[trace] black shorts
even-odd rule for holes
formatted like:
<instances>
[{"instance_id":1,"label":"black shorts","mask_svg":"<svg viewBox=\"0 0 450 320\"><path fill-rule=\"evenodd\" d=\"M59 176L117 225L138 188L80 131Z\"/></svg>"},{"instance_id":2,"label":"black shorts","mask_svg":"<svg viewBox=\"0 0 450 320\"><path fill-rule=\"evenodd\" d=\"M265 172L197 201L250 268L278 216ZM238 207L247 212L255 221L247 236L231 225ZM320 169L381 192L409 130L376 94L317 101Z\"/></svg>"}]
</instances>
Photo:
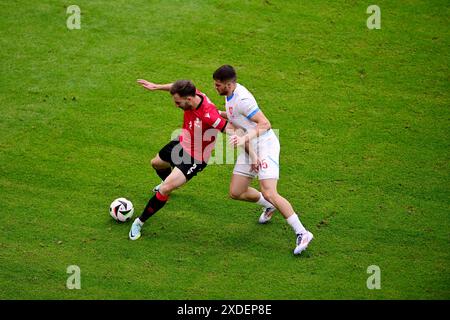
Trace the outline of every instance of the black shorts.
<instances>
[{"instance_id":1,"label":"black shorts","mask_svg":"<svg viewBox=\"0 0 450 320\"><path fill-rule=\"evenodd\" d=\"M207 166L207 163L196 160L183 149L179 141L180 140L172 140L161 149L158 154L160 158L164 161L168 162L172 167L176 167L182 171L188 181L195 176Z\"/></svg>"}]
</instances>

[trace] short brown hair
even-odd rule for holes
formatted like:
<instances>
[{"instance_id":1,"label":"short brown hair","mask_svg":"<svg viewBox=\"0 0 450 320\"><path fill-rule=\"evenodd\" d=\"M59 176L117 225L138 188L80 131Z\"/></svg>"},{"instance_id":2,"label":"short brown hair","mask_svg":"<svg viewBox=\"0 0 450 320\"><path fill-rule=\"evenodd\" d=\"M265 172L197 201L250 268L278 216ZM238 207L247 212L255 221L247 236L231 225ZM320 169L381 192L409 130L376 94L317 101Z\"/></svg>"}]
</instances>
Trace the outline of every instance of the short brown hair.
<instances>
[{"instance_id":1,"label":"short brown hair","mask_svg":"<svg viewBox=\"0 0 450 320\"><path fill-rule=\"evenodd\" d=\"M237 76L234 68L230 65L223 65L220 67L214 72L213 77L214 80L218 80L223 82L226 81L231 81L235 82L237 80Z\"/></svg>"},{"instance_id":2,"label":"short brown hair","mask_svg":"<svg viewBox=\"0 0 450 320\"><path fill-rule=\"evenodd\" d=\"M191 96L195 97L196 93L196 88L194 84L189 80L179 80L174 83L173 83L171 87L170 92L172 95L177 94L181 97L184 97Z\"/></svg>"}]
</instances>

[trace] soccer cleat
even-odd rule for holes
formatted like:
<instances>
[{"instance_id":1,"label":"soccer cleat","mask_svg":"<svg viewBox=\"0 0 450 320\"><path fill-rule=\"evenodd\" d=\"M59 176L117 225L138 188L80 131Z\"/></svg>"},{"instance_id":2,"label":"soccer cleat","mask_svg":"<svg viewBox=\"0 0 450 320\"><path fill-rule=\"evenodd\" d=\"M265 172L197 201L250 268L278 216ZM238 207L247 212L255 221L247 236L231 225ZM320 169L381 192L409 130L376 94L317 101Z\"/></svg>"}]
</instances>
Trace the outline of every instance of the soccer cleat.
<instances>
[{"instance_id":1,"label":"soccer cleat","mask_svg":"<svg viewBox=\"0 0 450 320\"><path fill-rule=\"evenodd\" d=\"M264 207L261 215L259 218L259 222L260 224L264 224L271 220L273 214L276 210L276 208L274 207Z\"/></svg>"},{"instance_id":2,"label":"soccer cleat","mask_svg":"<svg viewBox=\"0 0 450 320\"><path fill-rule=\"evenodd\" d=\"M294 250L294 254L297 255L299 254L307 248L309 244L313 239L314 238L312 233L308 231L305 232L305 233L297 235L296 245L297 245L295 249Z\"/></svg>"},{"instance_id":3,"label":"soccer cleat","mask_svg":"<svg viewBox=\"0 0 450 320\"><path fill-rule=\"evenodd\" d=\"M140 233L143 223L137 220L140 218L136 218L133 223L130 230L129 235L129 239L132 240L136 240L140 238L141 235L141 231Z\"/></svg>"},{"instance_id":4,"label":"soccer cleat","mask_svg":"<svg viewBox=\"0 0 450 320\"><path fill-rule=\"evenodd\" d=\"M152 191L155 193L158 192L163 182L163 180L159 185L155 186Z\"/></svg>"}]
</instances>

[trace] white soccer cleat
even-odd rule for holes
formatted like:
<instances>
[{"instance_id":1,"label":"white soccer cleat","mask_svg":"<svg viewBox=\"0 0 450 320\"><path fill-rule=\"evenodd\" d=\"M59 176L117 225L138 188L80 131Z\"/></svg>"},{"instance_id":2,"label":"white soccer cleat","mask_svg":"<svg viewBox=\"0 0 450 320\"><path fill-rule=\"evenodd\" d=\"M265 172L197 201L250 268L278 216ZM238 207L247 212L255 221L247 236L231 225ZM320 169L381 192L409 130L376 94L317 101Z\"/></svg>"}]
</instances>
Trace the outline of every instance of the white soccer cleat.
<instances>
[{"instance_id":1,"label":"white soccer cleat","mask_svg":"<svg viewBox=\"0 0 450 320\"><path fill-rule=\"evenodd\" d=\"M305 233L297 235L296 247L294 250L294 255L298 255L299 254L307 248L309 244L313 239L314 237L312 233L308 231L305 232Z\"/></svg>"},{"instance_id":2,"label":"white soccer cleat","mask_svg":"<svg viewBox=\"0 0 450 320\"><path fill-rule=\"evenodd\" d=\"M139 218L136 218L133 223L130 230L129 235L129 239L132 240L136 240L140 238L141 234L141 231L140 233L143 224L144 223L140 222Z\"/></svg>"},{"instance_id":3,"label":"white soccer cleat","mask_svg":"<svg viewBox=\"0 0 450 320\"><path fill-rule=\"evenodd\" d=\"M264 207L261 216L260 216L258 221L260 224L264 224L271 220L273 214L276 210L276 208L274 207Z\"/></svg>"}]
</instances>

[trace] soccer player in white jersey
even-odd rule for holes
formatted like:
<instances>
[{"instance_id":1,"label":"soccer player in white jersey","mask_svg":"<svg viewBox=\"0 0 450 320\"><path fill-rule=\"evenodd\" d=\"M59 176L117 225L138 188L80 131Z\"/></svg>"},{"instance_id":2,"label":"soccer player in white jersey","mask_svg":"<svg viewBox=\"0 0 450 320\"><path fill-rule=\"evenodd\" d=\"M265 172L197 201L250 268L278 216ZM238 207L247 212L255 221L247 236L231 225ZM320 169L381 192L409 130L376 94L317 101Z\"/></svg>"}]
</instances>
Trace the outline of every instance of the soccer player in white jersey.
<instances>
[{"instance_id":1,"label":"soccer player in white jersey","mask_svg":"<svg viewBox=\"0 0 450 320\"><path fill-rule=\"evenodd\" d=\"M223 65L214 72L213 77L216 89L219 94L225 97L226 112L221 111L221 116L227 119L237 129L243 130L244 134L231 136L230 141L232 145L245 147L246 152L240 152L235 165L230 185L230 198L237 200L255 202L263 206L263 212L258 220L261 224L269 221L276 208L283 215L287 222L293 229L296 235L296 247L293 254L299 254L306 249L313 237L312 233L305 229L290 203L277 192L277 184L279 177L279 160L280 146L279 141L272 129L269 121L261 110L252 94L243 86L236 82L237 78L234 68L229 65ZM258 177L261 192L249 186L254 177ZM250 156L252 151L256 152L257 160Z\"/></svg>"}]
</instances>

